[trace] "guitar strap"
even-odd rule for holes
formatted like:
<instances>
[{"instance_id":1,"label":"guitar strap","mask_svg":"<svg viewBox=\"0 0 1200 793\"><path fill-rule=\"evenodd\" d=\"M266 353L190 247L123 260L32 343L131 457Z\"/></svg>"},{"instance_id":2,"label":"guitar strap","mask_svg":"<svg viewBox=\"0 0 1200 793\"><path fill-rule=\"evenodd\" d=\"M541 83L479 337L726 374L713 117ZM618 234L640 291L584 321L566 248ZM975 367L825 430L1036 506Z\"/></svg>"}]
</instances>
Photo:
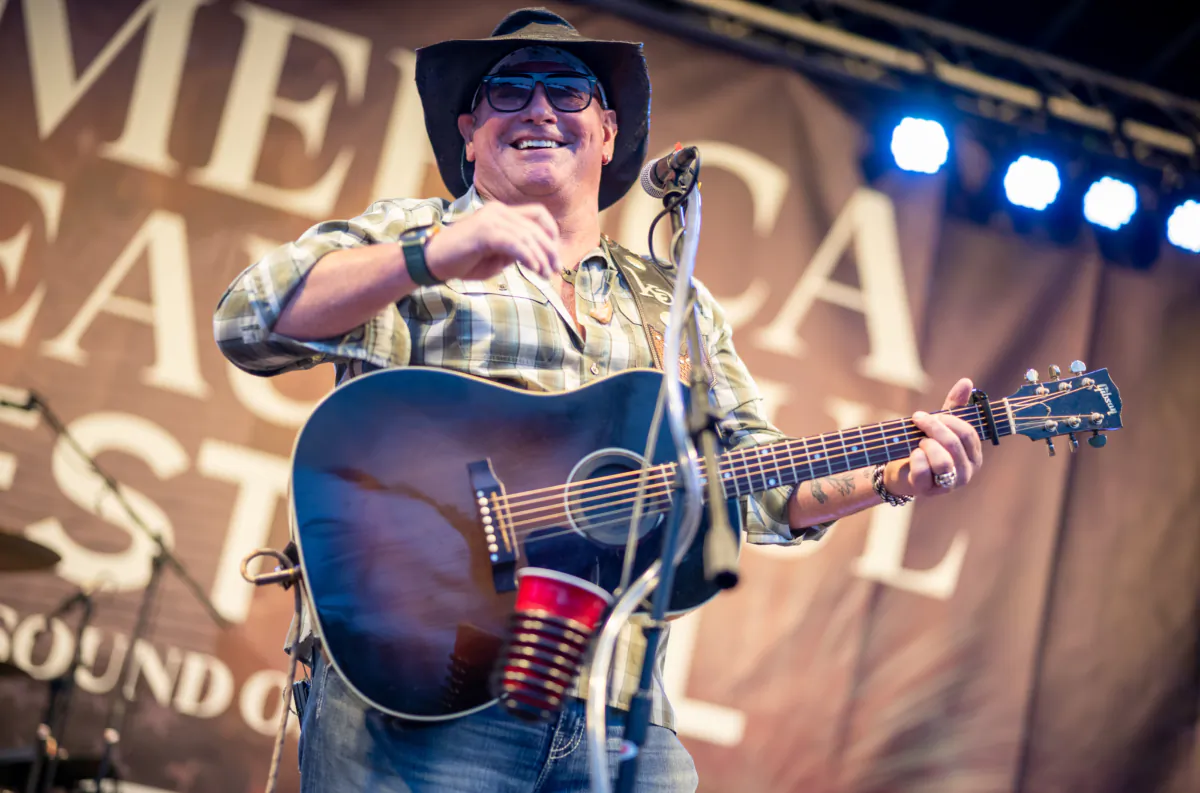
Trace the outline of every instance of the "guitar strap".
<instances>
[{"instance_id":1,"label":"guitar strap","mask_svg":"<svg viewBox=\"0 0 1200 793\"><path fill-rule=\"evenodd\" d=\"M662 267L650 259L638 255L606 237L602 237L602 241L612 261L628 285L644 329L655 368L665 372L667 358L665 351L666 320L672 303L675 278L673 269ZM678 375L682 381L689 382L692 366L685 333L678 355ZM702 346L702 365L710 388L715 385L715 377L708 358L708 352Z\"/></svg>"}]
</instances>

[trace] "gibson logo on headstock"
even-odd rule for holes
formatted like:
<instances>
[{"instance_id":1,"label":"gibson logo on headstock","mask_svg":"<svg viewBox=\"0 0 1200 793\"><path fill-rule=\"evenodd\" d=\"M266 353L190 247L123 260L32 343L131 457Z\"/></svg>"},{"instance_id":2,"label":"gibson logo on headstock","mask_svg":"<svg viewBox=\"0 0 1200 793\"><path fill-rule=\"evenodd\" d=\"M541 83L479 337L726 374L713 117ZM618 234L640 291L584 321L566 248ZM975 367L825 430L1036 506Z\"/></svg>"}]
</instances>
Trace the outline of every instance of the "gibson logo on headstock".
<instances>
[{"instance_id":1,"label":"gibson logo on headstock","mask_svg":"<svg viewBox=\"0 0 1200 793\"><path fill-rule=\"evenodd\" d=\"M1117 412L1109 392L1109 387L1105 384L1098 384L1096 387L1098 392L1100 393L1108 408L1108 415L1111 415Z\"/></svg>"}]
</instances>

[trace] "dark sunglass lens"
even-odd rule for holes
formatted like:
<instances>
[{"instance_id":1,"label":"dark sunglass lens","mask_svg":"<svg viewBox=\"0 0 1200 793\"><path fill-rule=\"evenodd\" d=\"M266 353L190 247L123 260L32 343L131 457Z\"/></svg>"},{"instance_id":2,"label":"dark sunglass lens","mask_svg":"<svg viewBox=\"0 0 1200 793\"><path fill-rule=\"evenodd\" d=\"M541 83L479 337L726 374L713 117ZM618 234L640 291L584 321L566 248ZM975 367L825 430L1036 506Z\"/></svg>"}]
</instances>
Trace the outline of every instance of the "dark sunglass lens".
<instances>
[{"instance_id":1,"label":"dark sunglass lens","mask_svg":"<svg viewBox=\"0 0 1200 793\"><path fill-rule=\"evenodd\" d=\"M591 87L590 83L586 78L562 76L551 76L546 78L545 85L548 96L552 104L560 110L569 112L583 110L590 103Z\"/></svg>"},{"instance_id":2,"label":"dark sunglass lens","mask_svg":"<svg viewBox=\"0 0 1200 793\"><path fill-rule=\"evenodd\" d=\"M491 80L488 84L488 98L494 109L502 111L511 111L520 109L526 105L532 92L533 80L529 78L513 77L506 77Z\"/></svg>"}]
</instances>

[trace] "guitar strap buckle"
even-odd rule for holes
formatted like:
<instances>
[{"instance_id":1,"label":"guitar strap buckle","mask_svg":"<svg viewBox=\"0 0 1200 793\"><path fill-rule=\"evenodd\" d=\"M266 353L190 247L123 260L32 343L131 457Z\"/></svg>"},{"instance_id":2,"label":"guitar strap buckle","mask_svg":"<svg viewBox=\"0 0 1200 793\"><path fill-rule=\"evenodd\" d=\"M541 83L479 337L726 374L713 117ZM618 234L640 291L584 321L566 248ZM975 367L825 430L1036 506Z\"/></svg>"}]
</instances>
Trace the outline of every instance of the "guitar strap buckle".
<instances>
[{"instance_id":1,"label":"guitar strap buckle","mask_svg":"<svg viewBox=\"0 0 1200 793\"><path fill-rule=\"evenodd\" d=\"M665 348L666 323L665 318L672 302L675 283L674 276L651 260L640 256L604 236L602 240L611 260L628 287L643 326L654 367L666 373L667 354ZM678 376L685 383L690 382L693 363L684 339L684 348L679 351L678 362ZM703 365L709 389L715 385L715 374L706 350L701 350ZM654 301L661 307L657 310L648 304L649 299Z\"/></svg>"}]
</instances>

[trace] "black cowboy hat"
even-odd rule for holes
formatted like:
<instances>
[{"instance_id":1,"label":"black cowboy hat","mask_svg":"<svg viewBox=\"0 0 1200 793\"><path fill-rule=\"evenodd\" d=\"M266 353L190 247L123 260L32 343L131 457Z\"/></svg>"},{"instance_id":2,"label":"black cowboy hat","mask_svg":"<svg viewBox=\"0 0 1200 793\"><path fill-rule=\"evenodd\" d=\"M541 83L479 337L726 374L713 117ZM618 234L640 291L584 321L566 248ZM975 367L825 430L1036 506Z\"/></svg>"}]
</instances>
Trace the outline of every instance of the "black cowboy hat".
<instances>
[{"instance_id":1,"label":"black cowboy hat","mask_svg":"<svg viewBox=\"0 0 1200 793\"><path fill-rule=\"evenodd\" d=\"M599 209L603 209L619 200L638 179L647 144L649 127L650 83L641 43L590 39L581 35L562 17L544 8L526 8L509 13L486 39L446 41L417 50L416 80L424 111L426 127L442 179L454 196L461 196L470 188L474 166L464 160L465 145L457 125L457 116L470 110L470 103L482 79L497 61L520 48L537 45L557 47L581 59L594 73L603 86L611 108L616 110L618 129L612 161L603 169L599 190Z\"/></svg>"}]
</instances>

